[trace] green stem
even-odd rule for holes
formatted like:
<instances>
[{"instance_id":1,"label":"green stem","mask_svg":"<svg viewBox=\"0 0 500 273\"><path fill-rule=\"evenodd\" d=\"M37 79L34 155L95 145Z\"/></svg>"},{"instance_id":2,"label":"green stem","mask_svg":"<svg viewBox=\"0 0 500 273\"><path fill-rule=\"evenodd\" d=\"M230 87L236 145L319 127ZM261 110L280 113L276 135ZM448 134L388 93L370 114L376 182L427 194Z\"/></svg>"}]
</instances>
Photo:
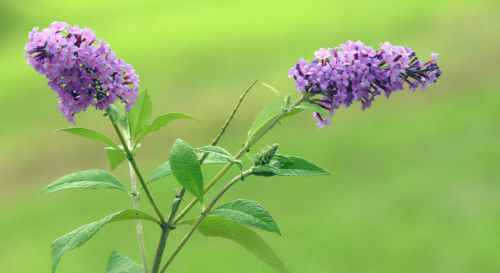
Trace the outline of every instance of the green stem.
<instances>
[{"instance_id":1,"label":"green stem","mask_svg":"<svg viewBox=\"0 0 500 273\"><path fill-rule=\"evenodd\" d=\"M115 130L119 138L127 157L127 158L139 180L149 201L157 214L161 223L165 223L165 221L146 183L138 167L133 154L130 150L125 140L123 135L117 125L110 116L111 123L112 123Z\"/></svg>"},{"instance_id":2,"label":"green stem","mask_svg":"<svg viewBox=\"0 0 500 273\"><path fill-rule=\"evenodd\" d=\"M225 185L222 189L202 212L196 220L188 232L183 238L170 257L167 261L165 265L159 273L163 273L167 269L178 254L183 248L194 232L200 224L206 217L214 206L225 193L233 186L239 181L248 176L252 174L252 170L250 169L235 177Z\"/></svg>"},{"instance_id":3,"label":"green stem","mask_svg":"<svg viewBox=\"0 0 500 273\"><path fill-rule=\"evenodd\" d=\"M135 220L136 226L136 235L139 247L139 249L144 269L144 273L149 273L146 253L143 232L142 220ZM140 209L140 199L137 187L136 179L136 175L131 164L129 162L129 169L132 188L132 198L133 208Z\"/></svg>"},{"instance_id":4,"label":"green stem","mask_svg":"<svg viewBox=\"0 0 500 273\"><path fill-rule=\"evenodd\" d=\"M169 228L168 226L162 225L161 227L162 229L159 242L157 248L155 258L153 263L152 272L153 273L158 273L158 272L161 262L167 239Z\"/></svg>"}]
</instances>

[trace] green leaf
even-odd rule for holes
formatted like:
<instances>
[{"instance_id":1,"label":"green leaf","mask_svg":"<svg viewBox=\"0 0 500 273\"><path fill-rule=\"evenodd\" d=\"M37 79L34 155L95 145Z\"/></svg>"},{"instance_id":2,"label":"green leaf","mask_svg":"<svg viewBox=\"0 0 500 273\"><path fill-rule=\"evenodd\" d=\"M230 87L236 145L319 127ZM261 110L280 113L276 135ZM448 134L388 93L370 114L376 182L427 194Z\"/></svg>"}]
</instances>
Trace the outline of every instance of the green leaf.
<instances>
[{"instance_id":1,"label":"green leaf","mask_svg":"<svg viewBox=\"0 0 500 273\"><path fill-rule=\"evenodd\" d=\"M177 180L185 189L191 193L201 202L203 202L204 187L204 183L199 160L193 149L188 143L181 139L177 139L171 149L169 157L170 166L173 174Z\"/></svg>"},{"instance_id":2,"label":"green leaf","mask_svg":"<svg viewBox=\"0 0 500 273\"><path fill-rule=\"evenodd\" d=\"M259 112L256 117L248 133L247 143L251 142L261 131L265 130L270 123L281 114L285 111L283 103L284 102L278 101L266 107Z\"/></svg>"},{"instance_id":3,"label":"green leaf","mask_svg":"<svg viewBox=\"0 0 500 273\"><path fill-rule=\"evenodd\" d=\"M108 260L108 264L106 269L106 273L144 273L144 266L140 264L137 263L133 260L127 256L121 253L114 251L111 255Z\"/></svg>"},{"instance_id":4,"label":"green leaf","mask_svg":"<svg viewBox=\"0 0 500 273\"><path fill-rule=\"evenodd\" d=\"M146 184L148 184L159 180L172 174L172 172L169 161L163 163L154 170L153 171L147 178L146 180Z\"/></svg>"},{"instance_id":5,"label":"green leaf","mask_svg":"<svg viewBox=\"0 0 500 273\"><path fill-rule=\"evenodd\" d=\"M107 147L106 149L105 147L106 157L107 157L110 168L111 172L112 171L123 162L127 159L126 155L121 151L111 147Z\"/></svg>"},{"instance_id":6,"label":"green leaf","mask_svg":"<svg viewBox=\"0 0 500 273\"><path fill-rule=\"evenodd\" d=\"M118 145L109 137L99 132L89 129L83 128L74 127L70 128L66 128L55 131L58 132L65 132L76 135L86 138L94 140L108 145L116 149L119 149Z\"/></svg>"},{"instance_id":7,"label":"green leaf","mask_svg":"<svg viewBox=\"0 0 500 273\"><path fill-rule=\"evenodd\" d=\"M145 136L152 132L158 131L160 129L172 121L180 119L190 119L195 120L197 119L192 116L184 113L167 113L156 118L153 122L149 124L141 130L138 134L136 138L136 142L140 142Z\"/></svg>"},{"instance_id":8,"label":"green leaf","mask_svg":"<svg viewBox=\"0 0 500 273\"><path fill-rule=\"evenodd\" d=\"M276 155L273 161L270 165L259 166L255 166L253 170L253 174L259 176L271 176L275 175L284 176L314 176L331 175L330 173L317 165L305 159L296 156Z\"/></svg>"},{"instance_id":9,"label":"green leaf","mask_svg":"<svg viewBox=\"0 0 500 273\"><path fill-rule=\"evenodd\" d=\"M152 221L156 223L160 223L156 219L139 210L133 209L128 209L119 211L99 220L80 227L63 236L58 238L53 242L51 247L52 261L52 272L54 273L61 258L66 252L79 247L85 244L90 239L106 224L119 221L133 219L142 219Z\"/></svg>"},{"instance_id":10,"label":"green leaf","mask_svg":"<svg viewBox=\"0 0 500 273\"><path fill-rule=\"evenodd\" d=\"M302 102L302 103L295 107L295 109L310 110L311 110L314 112L318 113L324 117L326 117L330 116L330 115L329 111L318 105L313 103L307 102Z\"/></svg>"},{"instance_id":11,"label":"green leaf","mask_svg":"<svg viewBox=\"0 0 500 273\"><path fill-rule=\"evenodd\" d=\"M256 176L262 176L266 177L278 175L282 175L280 173L280 169L276 167L269 165L262 165L260 166L254 166L253 169L252 174Z\"/></svg>"},{"instance_id":12,"label":"green leaf","mask_svg":"<svg viewBox=\"0 0 500 273\"><path fill-rule=\"evenodd\" d=\"M211 214L215 214L220 216L226 220L241 224L250 227L258 228L267 231L277 233L278 235L282 235L275 221L271 215L263 206L256 202L248 200L240 199L227 203L226 203L211 211Z\"/></svg>"},{"instance_id":13,"label":"green leaf","mask_svg":"<svg viewBox=\"0 0 500 273\"><path fill-rule=\"evenodd\" d=\"M228 159L213 153L209 153L203 162L203 165L208 164L226 164L228 163ZM204 155L202 154L198 154L199 158L200 158Z\"/></svg>"},{"instance_id":14,"label":"green leaf","mask_svg":"<svg viewBox=\"0 0 500 273\"><path fill-rule=\"evenodd\" d=\"M229 239L235 241L253 254L262 261L272 267L276 271L280 273L289 273L282 261L266 242L255 232L239 224L225 220L218 216L209 216L198 226L198 231L205 236L218 237Z\"/></svg>"},{"instance_id":15,"label":"green leaf","mask_svg":"<svg viewBox=\"0 0 500 273\"><path fill-rule=\"evenodd\" d=\"M60 191L70 189L117 189L122 191L127 192L127 190L123 184L114 176L110 173L106 171L102 170L93 169L91 170L81 171L69 174L58 179L46 187L43 191L43 193L48 193Z\"/></svg>"},{"instance_id":16,"label":"green leaf","mask_svg":"<svg viewBox=\"0 0 500 273\"><path fill-rule=\"evenodd\" d=\"M123 128L128 128L128 124L127 111L126 112L124 103L120 102L116 102L109 106L108 113L113 121L114 122L119 125Z\"/></svg>"},{"instance_id":17,"label":"green leaf","mask_svg":"<svg viewBox=\"0 0 500 273\"><path fill-rule=\"evenodd\" d=\"M154 182L155 182L168 176L172 174L172 172L169 161L166 161L160 165L155 169L153 171L146 179L146 183L148 184ZM203 162L203 164L225 164L229 162L227 158L223 157L220 156L214 153L209 153L208 155ZM202 155L203 154L198 154L198 158L201 159Z\"/></svg>"},{"instance_id":18,"label":"green leaf","mask_svg":"<svg viewBox=\"0 0 500 273\"><path fill-rule=\"evenodd\" d=\"M152 112L152 104L147 90L145 90L140 93L138 98L128 115L130 133L131 137L135 140L139 133L147 124L151 116Z\"/></svg>"},{"instance_id":19,"label":"green leaf","mask_svg":"<svg viewBox=\"0 0 500 273\"><path fill-rule=\"evenodd\" d=\"M203 146L205 147L196 148L195 150L205 153L209 153L209 155L212 155L211 160L213 162L217 161L217 163L228 163L230 162L241 165L243 161L234 158L228 151L220 147L216 146Z\"/></svg>"}]
</instances>

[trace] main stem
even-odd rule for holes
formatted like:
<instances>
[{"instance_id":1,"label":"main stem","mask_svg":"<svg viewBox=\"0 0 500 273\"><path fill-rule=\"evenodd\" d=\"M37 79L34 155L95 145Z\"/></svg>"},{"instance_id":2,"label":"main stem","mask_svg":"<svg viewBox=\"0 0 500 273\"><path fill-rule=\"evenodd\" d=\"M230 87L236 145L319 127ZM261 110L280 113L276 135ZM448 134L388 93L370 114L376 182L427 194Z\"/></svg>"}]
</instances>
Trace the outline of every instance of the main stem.
<instances>
[{"instance_id":1,"label":"main stem","mask_svg":"<svg viewBox=\"0 0 500 273\"><path fill-rule=\"evenodd\" d=\"M165 265L160 272L164 272L169 266L175 258L185 245L192 235L197 228L206 217L214 206L223 195L234 185L240 180L247 176L248 176L252 173L251 169L235 177L229 182L225 185L223 189L219 192L209 204L202 212L196 220L188 232L183 238L170 257L167 261Z\"/></svg>"}]
</instances>

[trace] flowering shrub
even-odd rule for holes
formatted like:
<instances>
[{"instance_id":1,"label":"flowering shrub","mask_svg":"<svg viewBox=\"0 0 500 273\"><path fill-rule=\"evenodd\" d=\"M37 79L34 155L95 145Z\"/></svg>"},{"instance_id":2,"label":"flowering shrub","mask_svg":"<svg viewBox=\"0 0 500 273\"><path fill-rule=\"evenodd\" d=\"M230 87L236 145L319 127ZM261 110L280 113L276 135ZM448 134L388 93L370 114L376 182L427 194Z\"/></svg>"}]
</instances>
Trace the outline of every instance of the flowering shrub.
<instances>
[{"instance_id":1,"label":"flowering shrub","mask_svg":"<svg viewBox=\"0 0 500 273\"><path fill-rule=\"evenodd\" d=\"M152 103L147 92L138 92L138 77L131 66L115 56L108 44L96 38L92 30L55 22L50 27L40 31L36 28L30 33L25 55L30 65L49 80L49 86L56 91L59 101L59 108L69 122L74 123L74 115L92 106L104 111L115 131L119 142L99 132L90 129L73 127L60 130L104 143L111 171L124 162L129 161L131 189L109 171L96 169L75 172L59 178L44 189L44 194L71 189L111 189L130 195L133 208L115 212L101 219L78 228L55 240L52 245L52 269L54 273L64 253L83 245L105 225L118 221L135 219L137 239L142 260L142 265L119 252L112 252L108 262L107 273L157 273L166 271L196 230L207 236L223 237L236 241L278 272L289 272L276 254L253 229L257 229L282 235L278 225L267 209L255 201L239 199L216 206L225 193L241 181L253 177L288 176L314 176L331 175L328 171L305 159L280 153L278 144L274 144L255 154L251 154L252 148L266 134L286 118L305 110L311 110L321 127L329 123L334 111L342 105L347 107L358 100L364 109L370 106L376 96L382 94L387 96L407 86L411 89L425 88L439 77L441 72L437 64L437 54L432 54L432 60L423 63L410 48L383 43L379 52L359 42L348 42L332 49L319 49L310 63L302 59L290 70L289 76L293 78L301 96L292 102L290 95L270 105L257 114L242 148L233 155L217 144L233 120L240 106L256 82L244 92L217 135L207 146L193 147L186 141L178 139L172 145L168 161L161 164L148 176L143 175L135 158L136 149L144 138L175 120L195 118L185 113L168 113L151 120ZM158 204L149 188L150 184L171 176L180 184L168 214ZM147 221L157 225L161 233L151 266L143 239L142 221ZM189 225L190 229L169 255L166 261L162 262L169 235L180 225ZM207 195L235 164L240 169L239 174L228 180L213 196ZM204 164L223 164L221 170L206 183L202 168ZM154 212L153 216L139 209L140 194L145 195ZM184 219L196 204L201 204L201 212L195 219ZM187 193L195 197L181 208ZM241 159L246 154L251 160L247 163Z\"/></svg>"}]
</instances>

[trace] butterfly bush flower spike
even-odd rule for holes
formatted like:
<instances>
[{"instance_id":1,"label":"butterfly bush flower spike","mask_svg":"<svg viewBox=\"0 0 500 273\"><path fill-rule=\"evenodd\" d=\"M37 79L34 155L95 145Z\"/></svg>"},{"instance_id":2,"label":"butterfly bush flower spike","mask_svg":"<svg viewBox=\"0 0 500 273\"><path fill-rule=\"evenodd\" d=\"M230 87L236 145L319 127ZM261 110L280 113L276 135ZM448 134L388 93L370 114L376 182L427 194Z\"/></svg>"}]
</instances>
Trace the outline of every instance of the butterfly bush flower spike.
<instances>
[{"instance_id":1,"label":"butterfly bush flower spike","mask_svg":"<svg viewBox=\"0 0 500 273\"><path fill-rule=\"evenodd\" d=\"M93 31L88 28L81 28L60 22L53 22L51 26L40 31L35 27L29 35L29 41L25 47L28 63L38 72L46 77L49 81L48 85L56 92L59 102L58 107L68 121L74 123L75 114L85 110L90 106L100 110L105 110L116 100L122 101L128 110L132 107L137 97L139 78L131 65L116 57L110 46L102 40L97 39Z\"/></svg>"},{"instance_id":2,"label":"butterfly bush flower spike","mask_svg":"<svg viewBox=\"0 0 500 273\"><path fill-rule=\"evenodd\" d=\"M381 45L378 51L359 41L355 42L349 41L335 48L322 48L314 53L315 58L311 62L301 59L290 69L289 76L295 80L295 87L302 93L308 93L312 95L311 101L329 111L330 116L323 116L318 113L312 114L318 123L319 128L329 124L335 110L341 106L348 107L355 102L360 102L363 110L370 107L376 96L382 94L389 98L391 93L403 90L405 85L413 91L419 87L423 90L438 79L441 73L438 63L438 53L432 53L430 61L422 62L410 48L402 46L396 46L386 42ZM319 95L318 99L315 95Z\"/></svg>"}]
</instances>

